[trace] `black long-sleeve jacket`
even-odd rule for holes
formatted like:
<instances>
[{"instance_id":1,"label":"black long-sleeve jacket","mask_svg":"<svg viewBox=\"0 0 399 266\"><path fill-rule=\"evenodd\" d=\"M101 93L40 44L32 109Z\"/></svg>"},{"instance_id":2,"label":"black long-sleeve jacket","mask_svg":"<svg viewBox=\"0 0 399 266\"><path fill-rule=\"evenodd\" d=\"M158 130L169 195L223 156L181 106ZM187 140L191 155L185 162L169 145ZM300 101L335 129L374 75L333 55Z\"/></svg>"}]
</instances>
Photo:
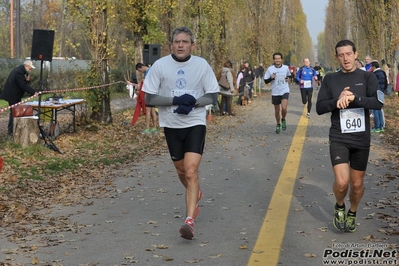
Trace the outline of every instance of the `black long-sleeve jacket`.
<instances>
[{"instance_id":1,"label":"black long-sleeve jacket","mask_svg":"<svg viewBox=\"0 0 399 266\"><path fill-rule=\"evenodd\" d=\"M35 94L35 90L29 86L26 80L25 76L29 74L25 68L23 64L14 68L10 73L7 79L1 94L0 98L6 100L11 105L20 102L25 92L31 95L31 96Z\"/></svg>"},{"instance_id":2,"label":"black long-sleeve jacket","mask_svg":"<svg viewBox=\"0 0 399 266\"><path fill-rule=\"evenodd\" d=\"M370 147L370 124L369 109L382 109L383 103L377 98L378 82L376 76L372 73L357 69L354 72L344 73L341 71L328 74L324 77L318 96L316 104L316 111L319 115L331 112L331 125L329 133L329 140L335 142L341 142L354 145L361 147ZM349 87L351 92L355 95L355 100L348 105L347 109L354 108L364 108L365 122L365 131L350 133L342 133L340 119L341 110L336 107L339 96L345 87Z\"/></svg>"}]
</instances>

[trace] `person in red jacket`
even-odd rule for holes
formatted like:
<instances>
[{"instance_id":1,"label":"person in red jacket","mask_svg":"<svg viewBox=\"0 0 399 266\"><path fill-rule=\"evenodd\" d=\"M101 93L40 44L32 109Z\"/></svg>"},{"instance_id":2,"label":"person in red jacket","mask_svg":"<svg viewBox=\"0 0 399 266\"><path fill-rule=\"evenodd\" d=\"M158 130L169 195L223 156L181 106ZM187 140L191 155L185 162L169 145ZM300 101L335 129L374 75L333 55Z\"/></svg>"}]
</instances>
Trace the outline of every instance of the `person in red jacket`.
<instances>
[{"instance_id":1,"label":"person in red jacket","mask_svg":"<svg viewBox=\"0 0 399 266\"><path fill-rule=\"evenodd\" d=\"M32 69L35 69L31 60L26 60L23 65L18 66L13 69L10 73L7 79L0 98L8 102L10 106L20 102L24 94L27 93L32 96L36 93L34 89L29 86L30 79L29 74ZM10 113L8 127L8 134L11 135L13 134L13 120L12 109L10 109Z\"/></svg>"}]
</instances>

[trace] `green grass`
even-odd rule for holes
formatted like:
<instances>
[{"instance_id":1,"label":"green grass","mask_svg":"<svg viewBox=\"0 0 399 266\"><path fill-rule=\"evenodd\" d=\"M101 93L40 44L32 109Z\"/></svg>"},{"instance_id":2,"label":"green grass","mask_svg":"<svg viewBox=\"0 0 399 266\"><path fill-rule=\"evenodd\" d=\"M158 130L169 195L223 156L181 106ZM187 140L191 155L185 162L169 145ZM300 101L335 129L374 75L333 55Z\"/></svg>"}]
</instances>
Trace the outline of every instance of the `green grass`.
<instances>
[{"instance_id":1,"label":"green grass","mask_svg":"<svg viewBox=\"0 0 399 266\"><path fill-rule=\"evenodd\" d=\"M7 102L4 100L0 100L0 109L7 107L8 107L8 102Z\"/></svg>"}]
</instances>

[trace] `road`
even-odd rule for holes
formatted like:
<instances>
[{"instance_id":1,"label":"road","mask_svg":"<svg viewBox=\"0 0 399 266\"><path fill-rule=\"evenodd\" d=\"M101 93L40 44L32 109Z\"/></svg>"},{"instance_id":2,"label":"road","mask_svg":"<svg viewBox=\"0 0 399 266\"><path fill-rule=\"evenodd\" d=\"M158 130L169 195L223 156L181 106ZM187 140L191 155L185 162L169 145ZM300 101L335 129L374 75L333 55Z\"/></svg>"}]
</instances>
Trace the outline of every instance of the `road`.
<instances>
[{"instance_id":1,"label":"road","mask_svg":"<svg viewBox=\"0 0 399 266\"><path fill-rule=\"evenodd\" d=\"M235 107L237 117L214 117L208 124L209 135L200 169L200 183L204 195L200 203L200 212L195 224L195 238L191 241L180 238L178 231L185 214L184 195L167 150L115 171L113 189L97 199L89 199L81 206L51 206L49 213L55 217L63 217L76 225L68 229L39 234L23 244L10 243L1 232L0 262L16 265L62 265L221 265L231 266L256 265L262 266L291 265L319 266L327 263L326 259L337 258L354 265L364 265L354 261L355 252L381 250L386 252L386 259L393 259L391 265L397 265L396 259L398 224L398 172L381 155L383 149L379 136L373 135L370 161L365 179L366 190L358 212L358 227L355 233L336 232L332 224L333 205L335 201L332 192L333 175L329 159L328 140L329 115L318 116L313 108L310 119L305 117L306 112L297 87L293 86L291 90L287 120L287 130L279 134L275 133L274 109L270 102L269 92L256 99L247 107ZM22 246L28 251L23 253L12 252ZM377 253L376 258L380 259L383 255ZM367 259L372 259L367 252ZM317 96L315 90L314 103Z\"/></svg>"}]
</instances>

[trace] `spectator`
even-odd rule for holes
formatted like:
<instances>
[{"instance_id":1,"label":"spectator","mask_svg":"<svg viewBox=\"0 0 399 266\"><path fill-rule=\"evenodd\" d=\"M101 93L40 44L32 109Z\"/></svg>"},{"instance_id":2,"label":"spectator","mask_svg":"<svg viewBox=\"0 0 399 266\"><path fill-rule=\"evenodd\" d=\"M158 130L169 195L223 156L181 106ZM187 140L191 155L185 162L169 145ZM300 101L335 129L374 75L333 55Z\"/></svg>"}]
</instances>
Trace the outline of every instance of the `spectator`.
<instances>
[{"instance_id":1,"label":"spectator","mask_svg":"<svg viewBox=\"0 0 399 266\"><path fill-rule=\"evenodd\" d=\"M143 131L142 134L154 134L158 133L157 125L158 123L158 119L157 114L155 108L155 106L153 106L146 104L146 108L145 117L146 127ZM142 63L137 63L136 66L136 70L144 74L144 78L142 82L144 83L145 79L147 75L150 70L150 68ZM152 122L152 128L151 125L151 120Z\"/></svg>"},{"instance_id":2,"label":"spectator","mask_svg":"<svg viewBox=\"0 0 399 266\"><path fill-rule=\"evenodd\" d=\"M372 58L370 55L366 55L365 60L365 66L364 66L366 71L372 72L370 70L371 66Z\"/></svg>"},{"instance_id":3,"label":"spectator","mask_svg":"<svg viewBox=\"0 0 399 266\"><path fill-rule=\"evenodd\" d=\"M295 78L296 79L297 70L295 66L291 64L289 68L291 75L290 80L290 84L293 85L295 81L296 84Z\"/></svg>"},{"instance_id":4,"label":"spectator","mask_svg":"<svg viewBox=\"0 0 399 266\"><path fill-rule=\"evenodd\" d=\"M245 72L244 73L244 78L247 86L248 84L249 88L249 100L248 102L250 103L252 99L253 95L253 84L255 79L255 75L252 69L252 67L249 62L245 62L244 64L246 68Z\"/></svg>"},{"instance_id":5,"label":"spectator","mask_svg":"<svg viewBox=\"0 0 399 266\"><path fill-rule=\"evenodd\" d=\"M378 88L381 92L385 93L387 86L387 78L385 72L381 69L378 61L372 61L370 71L374 73L376 75L378 82ZM376 133L384 132L384 123L385 125L384 118L382 108L380 109L372 109L371 111L373 115L374 121L374 126L371 130L371 132Z\"/></svg>"},{"instance_id":6,"label":"spectator","mask_svg":"<svg viewBox=\"0 0 399 266\"><path fill-rule=\"evenodd\" d=\"M234 83L232 71L232 62L228 61L224 63L220 73L220 76L226 75L228 83L229 83L230 87L229 89L220 88L221 99L220 110L220 115L224 115L224 108L226 104L227 106L227 114L231 116L235 116L235 115L232 111L232 100L235 88L234 87ZM220 77L218 77L219 81Z\"/></svg>"},{"instance_id":7,"label":"spectator","mask_svg":"<svg viewBox=\"0 0 399 266\"><path fill-rule=\"evenodd\" d=\"M384 63L381 68L385 73L387 78L387 84L386 95L388 95L388 96L392 94L392 84L394 83L393 78L393 72L391 68L391 65L387 63Z\"/></svg>"},{"instance_id":8,"label":"spectator","mask_svg":"<svg viewBox=\"0 0 399 266\"><path fill-rule=\"evenodd\" d=\"M356 68L358 68L362 70L366 71L364 65L362 61L361 61L357 58L356 57L355 62Z\"/></svg>"},{"instance_id":9,"label":"spectator","mask_svg":"<svg viewBox=\"0 0 399 266\"><path fill-rule=\"evenodd\" d=\"M264 70L263 63L260 63L257 69L258 70L259 84L259 88L263 88L264 84L264 82L263 78L265 69Z\"/></svg>"},{"instance_id":10,"label":"spectator","mask_svg":"<svg viewBox=\"0 0 399 266\"><path fill-rule=\"evenodd\" d=\"M398 69L398 73L396 77L395 90L396 95L399 96L399 63L397 67Z\"/></svg>"},{"instance_id":11,"label":"spectator","mask_svg":"<svg viewBox=\"0 0 399 266\"><path fill-rule=\"evenodd\" d=\"M240 66L240 70L237 76L236 87L237 87L239 96L237 100L237 105L243 105L242 98L243 95L244 97L244 92L246 84L245 80L244 75L246 68L244 64L243 64L241 65Z\"/></svg>"},{"instance_id":12,"label":"spectator","mask_svg":"<svg viewBox=\"0 0 399 266\"><path fill-rule=\"evenodd\" d=\"M23 64L14 68L10 73L7 79L1 94L0 98L8 102L9 106L13 105L20 102L24 94L27 93L31 96L35 95L35 90L29 86L30 78L29 74L32 69L35 69L31 60L26 60ZM8 135L13 135L13 120L12 109L10 109L10 112L8 126Z\"/></svg>"},{"instance_id":13,"label":"spectator","mask_svg":"<svg viewBox=\"0 0 399 266\"><path fill-rule=\"evenodd\" d=\"M315 65L313 69L316 71L317 77L317 89L319 89L324 75L324 69L319 62L318 63L316 60Z\"/></svg>"}]
</instances>

